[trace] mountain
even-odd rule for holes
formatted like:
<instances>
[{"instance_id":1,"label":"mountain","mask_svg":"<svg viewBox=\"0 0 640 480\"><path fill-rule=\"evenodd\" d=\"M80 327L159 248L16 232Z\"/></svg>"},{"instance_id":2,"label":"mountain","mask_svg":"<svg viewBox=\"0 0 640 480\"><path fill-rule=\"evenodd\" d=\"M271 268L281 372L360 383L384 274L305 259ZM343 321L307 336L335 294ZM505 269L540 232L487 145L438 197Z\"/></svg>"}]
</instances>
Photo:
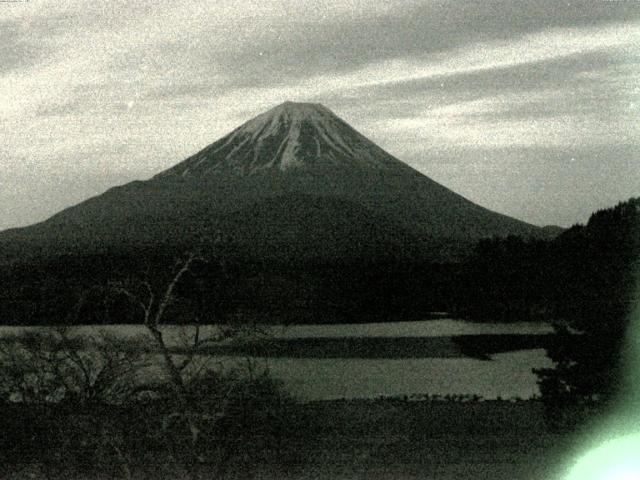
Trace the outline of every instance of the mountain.
<instances>
[{"instance_id":1,"label":"mountain","mask_svg":"<svg viewBox=\"0 0 640 480\"><path fill-rule=\"evenodd\" d=\"M261 322L345 322L424 318L425 312L450 310L462 295L460 280L460 261L482 237L513 235L548 238L552 232L485 209L438 184L381 149L322 105L286 102L254 118L191 157L148 180L128 183L67 209L36 225L0 232L0 317L6 323L47 324L74 321L89 323L136 321L135 312L116 306L98 292L110 281L145 276L160 287L175 266L175 257L194 247L213 248L223 260L198 267L178 290L181 299L170 314L173 321L247 318ZM84 311L77 310L78 298L84 298Z\"/></svg>"},{"instance_id":2,"label":"mountain","mask_svg":"<svg viewBox=\"0 0 640 480\"><path fill-rule=\"evenodd\" d=\"M41 224L0 232L0 246L6 262L37 255L119 251L124 248L152 248L162 245L186 245L221 233L253 257L282 259L321 258L336 260L355 257L365 258L381 254L405 258L420 256L436 259L456 258L482 237L517 235L547 237L550 233L540 228L486 209L462 197L403 163L370 141L321 104L286 102L252 119L199 152L147 181L137 181L115 188L59 213Z\"/></svg>"}]
</instances>

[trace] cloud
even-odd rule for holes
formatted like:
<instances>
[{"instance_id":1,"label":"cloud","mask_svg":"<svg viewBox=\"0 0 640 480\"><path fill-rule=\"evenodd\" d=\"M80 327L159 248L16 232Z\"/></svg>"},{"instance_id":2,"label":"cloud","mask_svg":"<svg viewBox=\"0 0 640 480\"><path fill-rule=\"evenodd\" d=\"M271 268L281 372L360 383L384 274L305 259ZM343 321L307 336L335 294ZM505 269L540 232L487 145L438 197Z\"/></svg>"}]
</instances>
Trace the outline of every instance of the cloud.
<instances>
[{"instance_id":1,"label":"cloud","mask_svg":"<svg viewBox=\"0 0 640 480\"><path fill-rule=\"evenodd\" d=\"M410 159L412 164L435 180L447 185L455 191L484 206L538 225L553 224L567 227L579 222L586 222L593 211L611 206L624 199L637 195L640 190L640 175L637 165L640 154L640 144L619 144L612 145L561 147L545 146L523 147L485 147L463 146L447 151L433 151L426 155L418 155Z\"/></svg>"},{"instance_id":2,"label":"cloud","mask_svg":"<svg viewBox=\"0 0 640 480\"><path fill-rule=\"evenodd\" d=\"M640 10L630 2L514 2L505 0L481 2L326 0L316 2L295 0L255 1L178 2L165 0L113 1L108 2L41 0L4 8L0 36L0 119L6 140L0 171L3 188L15 192L7 204L29 203L29 194L19 195L26 178L58 178L60 182L81 182L87 186L78 189L87 195L98 193L112 182L147 177L179 161L265 109L285 100L321 101L395 155L420 166L455 151L472 149L603 148L640 143L637 119L639 62ZM43 207L76 201L52 180L49 190L42 182ZM11 214L5 225L26 222L31 215Z\"/></svg>"},{"instance_id":3,"label":"cloud","mask_svg":"<svg viewBox=\"0 0 640 480\"><path fill-rule=\"evenodd\" d=\"M45 54L42 50L38 48L36 44L30 40L22 26L16 22L4 21L0 23L0 73L6 72L15 69L24 68L34 64Z\"/></svg>"},{"instance_id":4,"label":"cloud","mask_svg":"<svg viewBox=\"0 0 640 480\"><path fill-rule=\"evenodd\" d=\"M328 73L343 73L397 59L417 59L420 63L450 51L483 42L492 43L522 38L541 31L576 29L595 29L640 18L639 10L624 2L608 5L603 2L576 2L569 5L557 2L462 2L453 7L443 2L431 1L414 5L392 2L390 10L380 12L372 11L367 15L344 15L325 22L322 16L314 19L315 8L309 8L308 15L288 17L286 22L270 20L265 22L256 21L235 25L228 33L235 41L232 49L218 48L220 40L220 25L214 23L195 44L192 39L176 39L161 47L181 52L190 51L189 59L202 66L202 73L207 73L207 66L221 69L233 83L247 88L274 85L294 79L299 80Z\"/></svg>"}]
</instances>

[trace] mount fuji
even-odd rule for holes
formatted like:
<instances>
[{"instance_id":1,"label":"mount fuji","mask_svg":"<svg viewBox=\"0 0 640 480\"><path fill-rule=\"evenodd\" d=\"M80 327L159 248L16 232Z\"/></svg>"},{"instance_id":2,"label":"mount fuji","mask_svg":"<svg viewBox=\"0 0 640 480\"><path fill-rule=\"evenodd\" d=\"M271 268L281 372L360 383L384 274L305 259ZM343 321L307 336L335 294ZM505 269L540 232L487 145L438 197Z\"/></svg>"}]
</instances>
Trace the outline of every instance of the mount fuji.
<instances>
[{"instance_id":1,"label":"mount fuji","mask_svg":"<svg viewBox=\"0 0 640 480\"><path fill-rule=\"evenodd\" d=\"M420 173L377 146L321 104L286 102L250 120L189 158L145 181L137 181L117 187L57 214L42 223L0 233L1 261L13 263L18 258L55 254L63 255L153 248L170 245L187 245L222 234L253 258L344 260L348 258L369 258L381 255L406 258L458 259L480 238L513 235L546 237L550 234L546 230L486 209L466 199Z\"/></svg>"}]
</instances>

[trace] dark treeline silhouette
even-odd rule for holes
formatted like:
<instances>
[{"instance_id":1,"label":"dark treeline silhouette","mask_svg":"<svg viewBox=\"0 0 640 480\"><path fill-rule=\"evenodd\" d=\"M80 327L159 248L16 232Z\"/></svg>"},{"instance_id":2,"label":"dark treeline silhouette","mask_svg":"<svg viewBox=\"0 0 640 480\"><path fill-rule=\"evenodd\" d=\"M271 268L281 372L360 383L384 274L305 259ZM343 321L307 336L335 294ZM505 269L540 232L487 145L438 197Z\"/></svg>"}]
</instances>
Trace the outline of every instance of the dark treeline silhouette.
<instances>
[{"instance_id":1,"label":"dark treeline silhouette","mask_svg":"<svg viewBox=\"0 0 640 480\"><path fill-rule=\"evenodd\" d=\"M411 261L392 255L335 261L302 259L298 262L256 259L243 251L241 247L222 241L204 253L209 261L200 265L183 281L179 290L181 310L173 312L174 323L195 318L190 308L199 308L198 319L205 323L242 319L263 323L334 323L425 319L431 311L447 311L452 315L480 321L503 321L542 320L587 324L607 322L603 316L617 318L627 311L633 272L631 266L638 251L636 229L638 199L593 214L587 225L573 227L552 240L527 240L517 237L481 240L465 261L454 263L435 263L424 260ZM150 250L141 248L84 255L80 253L14 263L0 268L0 316L5 324L46 325L64 323L129 323L133 318L111 298L107 306L102 293L109 282L138 277L143 273L150 281L161 283L177 257L194 246L178 245ZM81 298L83 306L81 313L73 309Z\"/></svg>"},{"instance_id":2,"label":"dark treeline silhouette","mask_svg":"<svg viewBox=\"0 0 640 480\"><path fill-rule=\"evenodd\" d=\"M540 319L566 323L579 330L587 328L620 329L619 320L628 313L632 298L640 241L639 199L632 199L615 207L595 212L586 225L576 225L550 241L526 241L517 237L481 241L464 267L461 282L464 289L460 304L460 313L475 319L506 320Z\"/></svg>"},{"instance_id":3,"label":"dark treeline silhouette","mask_svg":"<svg viewBox=\"0 0 640 480\"><path fill-rule=\"evenodd\" d=\"M620 320L626 317L636 298L635 281L640 253L640 199L632 199L617 206L594 213L586 225L576 225L550 241L526 241L516 237L482 241L462 269L462 282L464 289L460 313L476 319L503 320L542 319L564 324L580 331L599 330L621 334L626 329Z\"/></svg>"},{"instance_id":4,"label":"dark treeline silhouette","mask_svg":"<svg viewBox=\"0 0 640 480\"><path fill-rule=\"evenodd\" d=\"M429 312L450 310L454 302L459 265L400 261L392 259L347 260L340 262L306 261L295 264L276 261L254 261L229 247L222 253L216 252L206 255L209 261L194 268L178 289L181 310L172 312L172 322L191 321L196 316L204 323L245 320L262 323L331 323L423 319ZM0 268L0 278L3 288L0 292L0 316L5 324L29 325L130 323L134 320L130 311L110 298L107 306L104 293L109 282L144 276L151 282L162 284L175 259L186 250L168 249L164 250L120 252L116 254L68 255ZM81 299L83 307L79 313L74 308ZM196 315L189 308L197 308L200 312Z\"/></svg>"},{"instance_id":5,"label":"dark treeline silhouette","mask_svg":"<svg viewBox=\"0 0 640 480\"><path fill-rule=\"evenodd\" d=\"M480 321L500 321L547 320L552 318L558 299L554 282L556 274L554 258L556 254L555 243L551 241L533 240L528 241L518 237L481 240L473 253L461 268L458 299L456 305L458 315Z\"/></svg>"},{"instance_id":6,"label":"dark treeline silhouette","mask_svg":"<svg viewBox=\"0 0 640 480\"><path fill-rule=\"evenodd\" d=\"M640 300L638 293L640 269L640 199L634 199L594 213L586 225L573 227L555 241L554 286L557 290L555 308L557 340L548 350L548 354L555 364L555 368L538 371L541 392L551 410L551 417L558 423L579 421L592 410L605 406L617 396L627 394L623 390L623 365L624 345L630 330L633 309L637 307ZM566 418L567 405L571 406L580 405L579 414Z\"/></svg>"}]
</instances>

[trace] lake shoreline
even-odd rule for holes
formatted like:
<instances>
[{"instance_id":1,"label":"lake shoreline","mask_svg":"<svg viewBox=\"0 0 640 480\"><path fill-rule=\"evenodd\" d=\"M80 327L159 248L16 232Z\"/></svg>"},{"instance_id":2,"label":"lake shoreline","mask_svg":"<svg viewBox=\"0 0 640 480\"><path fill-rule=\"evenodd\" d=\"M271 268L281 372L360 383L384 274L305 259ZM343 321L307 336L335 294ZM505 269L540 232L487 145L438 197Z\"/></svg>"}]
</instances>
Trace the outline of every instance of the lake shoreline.
<instances>
[{"instance_id":1,"label":"lake shoreline","mask_svg":"<svg viewBox=\"0 0 640 480\"><path fill-rule=\"evenodd\" d=\"M549 368L553 366L545 351L553 339L552 326L525 322L516 324L481 324L452 319L440 319L417 322L335 325L303 325L264 328L264 335L250 336L199 349L198 354L202 361L228 365L238 365L246 358L250 358L284 384L286 390L296 397L306 400L326 400L342 398L377 398L381 396L446 395L474 395L486 398L532 398L540 393L533 369ZM144 325L128 325L116 326L75 326L66 333L92 339L101 334L109 335L125 348L145 348L145 352L158 357L154 363L156 371L161 362L157 350ZM187 355L196 329L191 327L163 325L164 338L171 352L178 356ZM41 327L0 327L0 337L28 331L48 331ZM199 340L216 333L216 327L200 327Z\"/></svg>"}]
</instances>

